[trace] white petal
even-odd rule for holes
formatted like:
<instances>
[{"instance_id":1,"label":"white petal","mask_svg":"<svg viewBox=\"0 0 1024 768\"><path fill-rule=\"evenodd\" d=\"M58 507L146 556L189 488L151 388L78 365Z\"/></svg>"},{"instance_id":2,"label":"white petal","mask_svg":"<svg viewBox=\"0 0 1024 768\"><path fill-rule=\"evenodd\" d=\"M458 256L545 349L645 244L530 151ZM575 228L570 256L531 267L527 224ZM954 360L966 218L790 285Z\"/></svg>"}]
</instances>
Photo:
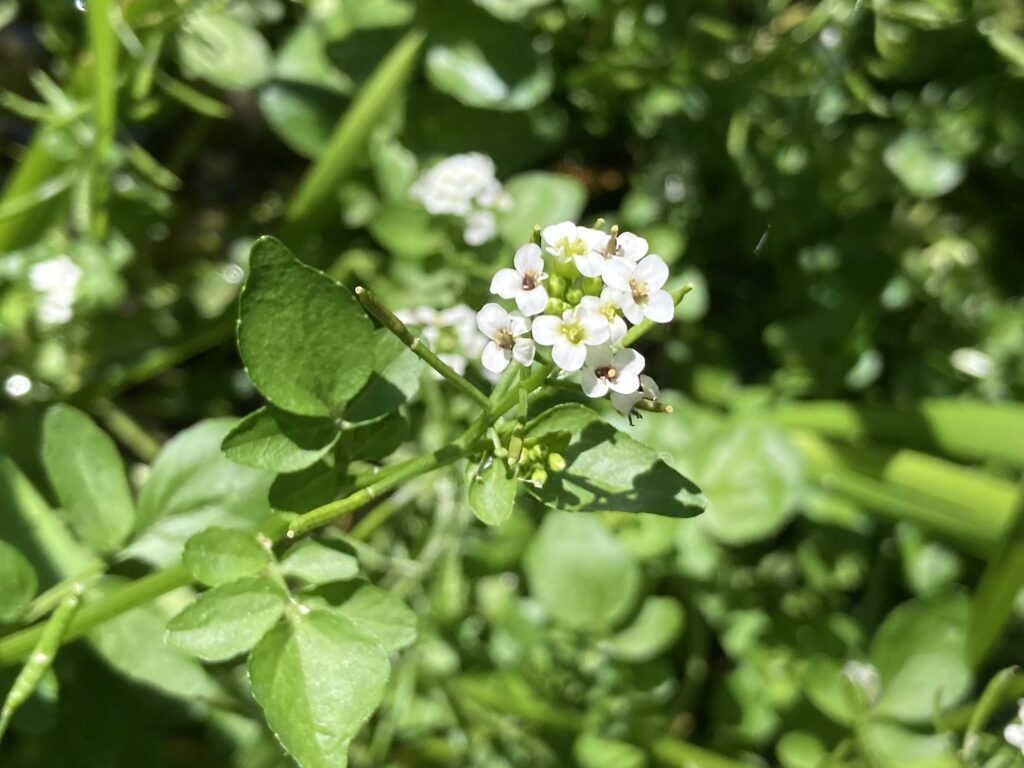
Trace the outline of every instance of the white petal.
<instances>
[{"instance_id":1,"label":"white petal","mask_svg":"<svg viewBox=\"0 0 1024 768\"><path fill-rule=\"evenodd\" d=\"M667 266L663 260L657 255L651 254L641 260L636 266L633 274L634 278L646 284L649 291L661 288L667 280L669 275L669 271Z\"/></svg>"},{"instance_id":2,"label":"white petal","mask_svg":"<svg viewBox=\"0 0 1024 768\"><path fill-rule=\"evenodd\" d=\"M627 330L626 324L622 317L616 315L609 321L609 329L610 335L609 339L612 344L618 344L626 334Z\"/></svg>"},{"instance_id":3,"label":"white petal","mask_svg":"<svg viewBox=\"0 0 1024 768\"><path fill-rule=\"evenodd\" d=\"M600 297L601 302L604 304L609 304L617 308L621 307L621 291L606 285L602 290Z\"/></svg>"},{"instance_id":4,"label":"white petal","mask_svg":"<svg viewBox=\"0 0 1024 768\"><path fill-rule=\"evenodd\" d=\"M490 286L490 292L499 296L504 299L513 299L522 288L522 277L516 270L509 268L505 268L498 271L492 279Z\"/></svg>"},{"instance_id":5,"label":"white petal","mask_svg":"<svg viewBox=\"0 0 1024 768\"><path fill-rule=\"evenodd\" d=\"M520 247L517 251L514 258L515 269L522 275L529 271L539 275L544 271L544 263L540 247L532 243L528 243Z\"/></svg>"},{"instance_id":6,"label":"white petal","mask_svg":"<svg viewBox=\"0 0 1024 768\"><path fill-rule=\"evenodd\" d=\"M643 313L654 322L661 323L666 323L671 322L674 316L674 312L675 306L671 295L665 291L655 290L649 294L644 305Z\"/></svg>"},{"instance_id":7,"label":"white petal","mask_svg":"<svg viewBox=\"0 0 1024 768\"><path fill-rule=\"evenodd\" d=\"M623 416L628 416L634 407L642 398L641 394L637 392L626 394L613 391L610 394L610 398L613 405Z\"/></svg>"},{"instance_id":8,"label":"white petal","mask_svg":"<svg viewBox=\"0 0 1024 768\"><path fill-rule=\"evenodd\" d=\"M513 311L509 316L509 320L508 327L514 337L519 337L529 332L531 325L531 321L527 318L517 311Z\"/></svg>"},{"instance_id":9,"label":"white petal","mask_svg":"<svg viewBox=\"0 0 1024 768\"><path fill-rule=\"evenodd\" d=\"M467 362L466 358L460 355L452 353L444 353L437 355L441 360L454 370L461 375L465 373L466 366Z\"/></svg>"},{"instance_id":10,"label":"white petal","mask_svg":"<svg viewBox=\"0 0 1024 768\"><path fill-rule=\"evenodd\" d=\"M613 354L610 344L602 344L588 347L586 351L586 367L594 369L604 367L611 366L613 361Z\"/></svg>"},{"instance_id":11,"label":"white petal","mask_svg":"<svg viewBox=\"0 0 1024 768\"><path fill-rule=\"evenodd\" d=\"M656 401L660 395L660 388L650 376L642 375L639 378L641 389L645 397Z\"/></svg>"},{"instance_id":12,"label":"white petal","mask_svg":"<svg viewBox=\"0 0 1024 768\"><path fill-rule=\"evenodd\" d=\"M534 318L532 331L534 340L539 344L547 346L553 346L556 342L566 339L561 332L562 322L559 318L549 315L543 315Z\"/></svg>"},{"instance_id":13,"label":"white petal","mask_svg":"<svg viewBox=\"0 0 1024 768\"><path fill-rule=\"evenodd\" d=\"M583 328L585 344L590 345L602 344L608 341L610 336L610 332L608 320L604 315L582 310L578 314L578 321Z\"/></svg>"},{"instance_id":14,"label":"white petal","mask_svg":"<svg viewBox=\"0 0 1024 768\"><path fill-rule=\"evenodd\" d=\"M591 251L585 254L574 257L575 264L579 272L586 277L601 277L606 263L604 257Z\"/></svg>"},{"instance_id":15,"label":"white petal","mask_svg":"<svg viewBox=\"0 0 1024 768\"><path fill-rule=\"evenodd\" d=\"M629 262L636 263L646 255L649 247L648 242L643 238L637 236L629 232L624 232L619 234L617 240L621 256Z\"/></svg>"},{"instance_id":16,"label":"white petal","mask_svg":"<svg viewBox=\"0 0 1024 768\"><path fill-rule=\"evenodd\" d=\"M636 374L625 372L620 372L614 381L609 381L609 387L614 391L624 394L636 393L639 388L639 379Z\"/></svg>"},{"instance_id":17,"label":"white petal","mask_svg":"<svg viewBox=\"0 0 1024 768\"><path fill-rule=\"evenodd\" d=\"M529 339L518 339L515 343L512 352L512 356L514 360L525 367L530 367L534 361L535 351L535 345L533 341Z\"/></svg>"},{"instance_id":18,"label":"white petal","mask_svg":"<svg viewBox=\"0 0 1024 768\"><path fill-rule=\"evenodd\" d=\"M584 392L588 397L595 398L604 396L608 391L608 385L606 381L596 376L592 368L588 367L583 369L581 376L581 386Z\"/></svg>"},{"instance_id":19,"label":"white petal","mask_svg":"<svg viewBox=\"0 0 1024 768\"><path fill-rule=\"evenodd\" d=\"M564 238L570 242L576 239L576 224L570 221L566 221L546 227L542 230L542 239L545 244L549 246L549 250L554 253L561 251L560 244Z\"/></svg>"},{"instance_id":20,"label":"white petal","mask_svg":"<svg viewBox=\"0 0 1024 768\"><path fill-rule=\"evenodd\" d=\"M620 260L613 259L606 262L602 273L602 276L606 285L618 291L627 292L632 291L629 282L633 275L633 271L628 264Z\"/></svg>"},{"instance_id":21,"label":"white petal","mask_svg":"<svg viewBox=\"0 0 1024 768\"><path fill-rule=\"evenodd\" d=\"M631 324L635 325L641 322L644 317L644 311L635 301L630 293L623 293L621 300L621 308L624 315Z\"/></svg>"},{"instance_id":22,"label":"white petal","mask_svg":"<svg viewBox=\"0 0 1024 768\"><path fill-rule=\"evenodd\" d=\"M584 295L577 306L581 309L589 312L593 312L597 313L601 311L603 304L602 300L595 296Z\"/></svg>"},{"instance_id":23,"label":"white petal","mask_svg":"<svg viewBox=\"0 0 1024 768\"><path fill-rule=\"evenodd\" d=\"M577 228L577 237L585 243L588 249L603 257L604 251L609 239L609 234L601 230L581 226Z\"/></svg>"},{"instance_id":24,"label":"white petal","mask_svg":"<svg viewBox=\"0 0 1024 768\"><path fill-rule=\"evenodd\" d=\"M1016 723L1011 723L1005 727L1003 734L1006 741L1011 745L1019 749L1024 750L1024 725Z\"/></svg>"},{"instance_id":25,"label":"white petal","mask_svg":"<svg viewBox=\"0 0 1024 768\"><path fill-rule=\"evenodd\" d=\"M511 356L508 351L501 348L493 341L487 344L484 349L481 356L481 361L484 367L488 370L495 373L500 373L506 369L509 363Z\"/></svg>"},{"instance_id":26,"label":"white petal","mask_svg":"<svg viewBox=\"0 0 1024 768\"><path fill-rule=\"evenodd\" d=\"M571 372L576 371L583 367L586 355L586 347L582 344L574 344L561 335L558 340L553 344L552 351L552 359L558 367L565 371Z\"/></svg>"},{"instance_id":27,"label":"white petal","mask_svg":"<svg viewBox=\"0 0 1024 768\"><path fill-rule=\"evenodd\" d=\"M518 308L524 315L529 316L537 315L543 312L548 302L548 296L546 290L543 286L538 286L530 290L519 290L516 296L516 300Z\"/></svg>"},{"instance_id":28,"label":"white petal","mask_svg":"<svg viewBox=\"0 0 1024 768\"><path fill-rule=\"evenodd\" d=\"M485 305L480 310L477 315L477 325L481 332L493 340L499 330L507 326L509 321L509 313L499 305L493 302Z\"/></svg>"},{"instance_id":29,"label":"white petal","mask_svg":"<svg viewBox=\"0 0 1024 768\"><path fill-rule=\"evenodd\" d=\"M643 370L645 365L645 360L643 356L634 350L626 348L619 351L614 355L613 362L613 366L621 374L628 374L638 377ZM638 381L637 385L633 387L633 391L639 387Z\"/></svg>"}]
</instances>

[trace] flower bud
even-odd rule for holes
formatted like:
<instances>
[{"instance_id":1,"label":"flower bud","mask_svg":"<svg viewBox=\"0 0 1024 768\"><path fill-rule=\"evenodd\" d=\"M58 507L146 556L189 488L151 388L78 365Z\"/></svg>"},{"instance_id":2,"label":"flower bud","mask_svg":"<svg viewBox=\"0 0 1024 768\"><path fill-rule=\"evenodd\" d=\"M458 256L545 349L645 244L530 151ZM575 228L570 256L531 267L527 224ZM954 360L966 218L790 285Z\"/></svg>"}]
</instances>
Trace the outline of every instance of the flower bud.
<instances>
[{"instance_id":1,"label":"flower bud","mask_svg":"<svg viewBox=\"0 0 1024 768\"><path fill-rule=\"evenodd\" d=\"M571 306L577 306L583 297L583 291L578 288L572 288L567 291L565 297L565 302Z\"/></svg>"},{"instance_id":2,"label":"flower bud","mask_svg":"<svg viewBox=\"0 0 1024 768\"><path fill-rule=\"evenodd\" d=\"M547 291L550 297L560 298L564 297L567 286L567 282L564 278L557 275L552 275L547 282Z\"/></svg>"},{"instance_id":3,"label":"flower bud","mask_svg":"<svg viewBox=\"0 0 1024 768\"><path fill-rule=\"evenodd\" d=\"M593 277L591 278L585 278L583 285L583 292L587 295L599 296L603 290L604 282L601 277Z\"/></svg>"},{"instance_id":4,"label":"flower bud","mask_svg":"<svg viewBox=\"0 0 1024 768\"><path fill-rule=\"evenodd\" d=\"M548 473L542 468L539 467L534 470L530 477L530 481L536 488L542 488L548 479Z\"/></svg>"},{"instance_id":5,"label":"flower bud","mask_svg":"<svg viewBox=\"0 0 1024 768\"><path fill-rule=\"evenodd\" d=\"M549 298L548 302L545 308L545 314L555 315L560 317L567 307L566 303L560 299L554 298Z\"/></svg>"},{"instance_id":6,"label":"flower bud","mask_svg":"<svg viewBox=\"0 0 1024 768\"><path fill-rule=\"evenodd\" d=\"M548 468L555 472L563 472L567 466L565 458L561 454L552 452L548 455L547 460Z\"/></svg>"}]
</instances>

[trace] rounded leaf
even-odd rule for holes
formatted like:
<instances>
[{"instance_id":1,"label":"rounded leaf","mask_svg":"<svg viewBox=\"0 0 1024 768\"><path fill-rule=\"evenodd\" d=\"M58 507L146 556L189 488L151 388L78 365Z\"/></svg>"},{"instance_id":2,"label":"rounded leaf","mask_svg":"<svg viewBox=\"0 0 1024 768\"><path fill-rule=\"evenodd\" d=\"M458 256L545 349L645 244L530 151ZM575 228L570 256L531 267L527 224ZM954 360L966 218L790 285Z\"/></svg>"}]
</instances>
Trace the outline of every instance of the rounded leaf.
<instances>
[{"instance_id":1,"label":"rounded leaf","mask_svg":"<svg viewBox=\"0 0 1024 768\"><path fill-rule=\"evenodd\" d=\"M183 553L183 562L193 576L202 583L209 586L216 586L260 573L271 561L271 555L256 539L253 534L237 530L216 527L200 532L187 541Z\"/></svg>"}]
</instances>

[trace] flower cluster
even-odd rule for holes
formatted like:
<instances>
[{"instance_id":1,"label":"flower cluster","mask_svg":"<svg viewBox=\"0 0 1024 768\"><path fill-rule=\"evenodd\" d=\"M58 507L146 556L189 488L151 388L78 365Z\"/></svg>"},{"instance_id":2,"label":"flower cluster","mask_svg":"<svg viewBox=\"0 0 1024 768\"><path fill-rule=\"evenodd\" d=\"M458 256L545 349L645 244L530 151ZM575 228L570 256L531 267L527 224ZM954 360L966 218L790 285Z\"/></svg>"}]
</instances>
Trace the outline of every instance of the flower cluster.
<instances>
[{"instance_id":1,"label":"flower cluster","mask_svg":"<svg viewBox=\"0 0 1024 768\"><path fill-rule=\"evenodd\" d=\"M468 153L451 156L441 161L420 177L410 190L411 197L421 203L429 213L436 215L450 215L462 220L463 226L463 238L468 245L477 246L489 241L494 237L497 228L495 211L508 209L512 202L495 175L495 165L492 159L480 153Z\"/></svg>"},{"instance_id":2,"label":"flower cluster","mask_svg":"<svg viewBox=\"0 0 1024 768\"><path fill-rule=\"evenodd\" d=\"M46 325L60 325L68 323L72 317L77 287L83 271L67 256L63 255L33 265L28 273L30 288L42 295L35 311L40 322Z\"/></svg>"},{"instance_id":3,"label":"flower cluster","mask_svg":"<svg viewBox=\"0 0 1024 768\"><path fill-rule=\"evenodd\" d=\"M460 375L464 374L468 359L479 356L485 345L476 330L476 314L473 309L463 303L442 310L438 310L428 306L421 306L409 309L398 310L395 314L403 324L417 328L420 336L437 356Z\"/></svg>"},{"instance_id":4,"label":"flower cluster","mask_svg":"<svg viewBox=\"0 0 1024 768\"><path fill-rule=\"evenodd\" d=\"M643 355L622 345L629 324L637 324L646 319L660 323L670 322L674 314L674 299L664 288L669 272L662 258L649 252L647 240L613 227L610 232L565 222L542 229L540 243L529 243L517 249L512 268L501 269L494 275L489 292L515 304L517 309L509 311L497 303L487 303L477 315L477 326L490 339L481 354L485 369L497 373L505 370L512 360L526 367L533 363L537 346L550 347L551 360L566 374L581 371L581 386L586 395L595 398L608 394L619 411L628 415L641 399L657 399L659 389L649 377L642 375L645 363Z\"/></svg>"}]
</instances>

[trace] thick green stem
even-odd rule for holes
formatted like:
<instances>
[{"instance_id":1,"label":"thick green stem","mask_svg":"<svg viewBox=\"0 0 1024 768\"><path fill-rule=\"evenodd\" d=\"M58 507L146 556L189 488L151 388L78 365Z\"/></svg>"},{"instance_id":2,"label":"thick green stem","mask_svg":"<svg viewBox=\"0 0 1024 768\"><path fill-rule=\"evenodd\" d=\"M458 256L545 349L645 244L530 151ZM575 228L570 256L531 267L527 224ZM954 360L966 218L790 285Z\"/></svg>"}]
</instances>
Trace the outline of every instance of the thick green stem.
<instances>
[{"instance_id":1,"label":"thick green stem","mask_svg":"<svg viewBox=\"0 0 1024 768\"><path fill-rule=\"evenodd\" d=\"M366 311L398 338L414 353L440 375L474 400L485 410L491 406L488 397L467 379L449 366L434 353L421 338L413 335L397 316L393 313L367 288L361 286L355 288L354 292Z\"/></svg>"},{"instance_id":2,"label":"thick green stem","mask_svg":"<svg viewBox=\"0 0 1024 768\"><path fill-rule=\"evenodd\" d=\"M109 166L115 142L117 111L117 64L119 44L114 27L114 4L112 0L89 0L87 7L87 25L90 49L93 57L92 78L92 87L95 116L95 135L93 144L92 235L100 240L105 236L108 228Z\"/></svg>"}]
</instances>

